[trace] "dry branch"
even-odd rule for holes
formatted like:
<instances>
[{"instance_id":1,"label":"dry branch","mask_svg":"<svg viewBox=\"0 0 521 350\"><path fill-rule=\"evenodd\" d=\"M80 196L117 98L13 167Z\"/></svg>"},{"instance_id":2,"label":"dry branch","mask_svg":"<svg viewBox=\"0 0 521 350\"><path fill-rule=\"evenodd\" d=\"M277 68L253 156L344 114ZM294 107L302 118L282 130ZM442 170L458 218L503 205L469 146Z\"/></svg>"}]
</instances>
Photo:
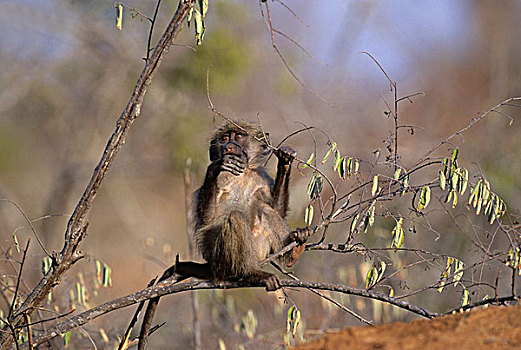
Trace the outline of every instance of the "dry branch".
<instances>
[{"instance_id":1,"label":"dry branch","mask_svg":"<svg viewBox=\"0 0 521 350\"><path fill-rule=\"evenodd\" d=\"M116 122L116 127L107 144L100 160L94 171L92 176L67 225L64 244L62 251L54 254L52 258L53 262L51 271L45 275L20 307L16 310L8 321L10 327L17 327L24 322L24 315L30 316L58 283L63 274L68 271L72 265L83 257L79 249L79 245L84 237L88 224L85 218L99 189L109 167L113 162L118 151L124 143L127 134L135 119L140 115L140 111L147 89L160 65L163 57L168 51L173 41L181 29L194 0L180 0L177 10L146 64L135 86L134 90L126 107ZM3 349L13 346L13 338L9 332L1 332L0 343ZM4 330L8 330L7 325Z\"/></svg>"},{"instance_id":2,"label":"dry branch","mask_svg":"<svg viewBox=\"0 0 521 350\"><path fill-rule=\"evenodd\" d=\"M265 288L265 285L257 284L247 284L239 282L219 282L199 281L187 283L173 283L173 279L168 279L161 283L130 295L115 299L100 305L68 319L60 323L54 328L43 333L34 339L34 345L41 344L59 335L64 334L70 330L81 326L106 313L136 304L148 299L181 292L202 289L228 289L248 287L260 287ZM432 318L440 315L437 313L431 312L417 306L408 303L402 300L398 300L381 293L346 286L337 284L325 283L316 283L303 281L285 280L280 280L281 287L314 289L331 291L373 299L388 303L427 318ZM23 349L28 348L25 343Z\"/></svg>"}]
</instances>

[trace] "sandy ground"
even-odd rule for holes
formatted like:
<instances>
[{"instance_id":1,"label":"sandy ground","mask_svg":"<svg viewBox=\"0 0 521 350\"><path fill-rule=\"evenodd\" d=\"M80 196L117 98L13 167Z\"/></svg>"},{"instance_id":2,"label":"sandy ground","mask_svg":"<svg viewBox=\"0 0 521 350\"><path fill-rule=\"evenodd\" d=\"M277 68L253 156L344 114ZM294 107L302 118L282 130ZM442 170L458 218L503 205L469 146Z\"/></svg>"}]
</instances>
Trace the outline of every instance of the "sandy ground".
<instances>
[{"instance_id":1,"label":"sandy ground","mask_svg":"<svg viewBox=\"0 0 521 350\"><path fill-rule=\"evenodd\" d=\"M521 349L521 304L514 306L492 307L454 315L445 316L430 320L415 320L410 323L397 322L373 327L352 327L339 332L325 334L320 338L301 345L296 349L354 349L358 350L369 349L440 349L447 350L456 349L460 350L501 349Z\"/></svg>"}]
</instances>

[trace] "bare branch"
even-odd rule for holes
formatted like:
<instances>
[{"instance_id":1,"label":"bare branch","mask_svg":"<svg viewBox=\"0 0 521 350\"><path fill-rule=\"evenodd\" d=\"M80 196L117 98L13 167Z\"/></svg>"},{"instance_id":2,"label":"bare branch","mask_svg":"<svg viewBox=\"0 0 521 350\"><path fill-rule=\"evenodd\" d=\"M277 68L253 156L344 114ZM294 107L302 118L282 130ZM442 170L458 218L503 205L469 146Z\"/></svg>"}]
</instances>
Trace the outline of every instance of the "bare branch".
<instances>
[{"instance_id":1,"label":"bare branch","mask_svg":"<svg viewBox=\"0 0 521 350\"><path fill-rule=\"evenodd\" d=\"M116 122L116 127L106 146L102 156L94 171L92 176L67 225L64 245L61 252L53 257L53 263L52 270L44 276L19 308L17 315L10 322L14 328L23 322L23 314L31 315L36 308L44 299L52 289L63 274L76 262L83 257L78 248L86 233L87 225L85 218L101 185L108 169L114 160L117 153L124 143L127 134L134 121L140 114L141 108L147 89L159 67L164 56L167 52L183 26L185 20L189 10L193 4L194 0L181 0L179 4L177 10L146 64L138 80L128 104ZM9 334L3 333L0 337L0 343L3 348L9 347L13 340Z\"/></svg>"},{"instance_id":2,"label":"bare branch","mask_svg":"<svg viewBox=\"0 0 521 350\"><path fill-rule=\"evenodd\" d=\"M39 345L61 334L64 334L70 330L83 325L100 316L119 309L139 303L145 300L170 294L178 293L191 290L222 289L231 289L249 287L266 287L259 283L258 285L248 284L237 282L221 282L199 281L187 283L175 283L170 279L139 292L112 300L86 311L58 324L56 327L40 334L34 341L35 346ZM280 283L282 287L325 290L377 300L388 303L421 316L428 318L432 318L440 315L440 314L428 311L420 307L408 303L402 300L398 300L381 293L369 291L337 284L325 283L316 283L303 281L285 280L281 280ZM23 349L27 349L27 344L23 344Z\"/></svg>"}]
</instances>

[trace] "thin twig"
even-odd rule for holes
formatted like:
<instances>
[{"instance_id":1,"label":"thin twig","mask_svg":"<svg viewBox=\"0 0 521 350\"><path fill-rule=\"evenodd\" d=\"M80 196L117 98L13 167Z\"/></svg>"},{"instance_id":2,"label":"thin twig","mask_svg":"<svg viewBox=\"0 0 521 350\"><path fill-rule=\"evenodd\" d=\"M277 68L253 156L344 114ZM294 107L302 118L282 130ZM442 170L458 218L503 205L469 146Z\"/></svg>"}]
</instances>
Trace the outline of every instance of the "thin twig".
<instances>
[{"instance_id":1,"label":"thin twig","mask_svg":"<svg viewBox=\"0 0 521 350\"><path fill-rule=\"evenodd\" d=\"M309 27L309 23L308 25L301 17L296 14L296 12L283 2L280 0L274 0L283 6L285 8L300 22L304 25L304 26Z\"/></svg>"},{"instance_id":2,"label":"thin twig","mask_svg":"<svg viewBox=\"0 0 521 350\"><path fill-rule=\"evenodd\" d=\"M287 60L278 47L274 38L275 30L272 22L270 10L267 0L264 4L266 11L266 15L265 22L270 32L272 47L279 57L290 74L295 80L300 85L307 90L313 95L319 99L323 102L330 106L334 106L331 102L327 100L317 93L298 76L293 70L289 64ZM264 16L263 12L262 14L263 18Z\"/></svg>"},{"instance_id":3,"label":"thin twig","mask_svg":"<svg viewBox=\"0 0 521 350\"><path fill-rule=\"evenodd\" d=\"M158 0L156 4L156 5L153 17L151 20L151 24L147 41L147 47L146 62L148 62L150 53L151 51L151 44L152 36L155 25L159 7L160 7L161 1L162 0Z\"/></svg>"},{"instance_id":4,"label":"thin twig","mask_svg":"<svg viewBox=\"0 0 521 350\"><path fill-rule=\"evenodd\" d=\"M30 326L32 326L48 322L58 320L58 319L66 317L70 315L74 312L75 312L75 309L73 309L64 314L61 314L57 316L36 321L29 323L16 327L17 328L21 328L27 325Z\"/></svg>"},{"instance_id":5,"label":"thin twig","mask_svg":"<svg viewBox=\"0 0 521 350\"><path fill-rule=\"evenodd\" d=\"M497 109L503 106L509 105L511 101L516 101L521 100L521 97L513 97L515 98L510 98L500 103L483 113L477 118L473 118L469 124L458 131L452 134L444 140L439 143L433 147L422 156L419 159L412 167L414 168L415 166L424 161L424 159L431 155L434 152L443 145L449 142L450 140L466 131L471 128L477 123L484 119L486 117L493 112L497 112Z\"/></svg>"},{"instance_id":6,"label":"thin twig","mask_svg":"<svg viewBox=\"0 0 521 350\"><path fill-rule=\"evenodd\" d=\"M20 266L15 289L11 305L9 309L8 315L7 318L10 323L14 312L16 302L18 295L20 283L22 278L22 274L25 261L30 242L30 236L27 241L25 249L24 249L22 258ZM15 325L12 326L15 327Z\"/></svg>"},{"instance_id":7,"label":"thin twig","mask_svg":"<svg viewBox=\"0 0 521 350\"><path fill-rule=\"evenodd\" d=\"M4 201L9 203L13 205L22 215L27 223L28 223L31 230L41 248L48 257L51 257L51 255L46 249L42 241L36 231L31 221L22 209L18 204L8 199L0 198L0 201Z\"/></svg>"},{"instance_id":8,"label":"thin twig","mask_svg":"<svg viewBox=\"0 0 521 350\"><path fill-rule=\"evenodd\" d=\"M128 349L129 345L129 339L132 331L145 304L145 301L141 301L143 302L140 302L128 326L118 347L118 350ZM157 276L154 278L148 283L147 288L153 285L156 281L157 280Z\"/></svg>"},{"instance_id":9,"label":"thin twig","mask_svg":"<svg viewBox=\"0 0 521 350\"><path fill-rule=\"evenodd\" d=\"M338 307L342 310L348 313L359 320L359 321L368 325L373 326L373 323L371 321L367 320L355 312L349 309L343 305L322 292L314 289L308 289L313 293L333 304ZM272 263L273 266L282 273L287 276L294 280L298 281L301 280L294 275L294 274L284 270L278 264Z\"/></svg>"}]
</instances>

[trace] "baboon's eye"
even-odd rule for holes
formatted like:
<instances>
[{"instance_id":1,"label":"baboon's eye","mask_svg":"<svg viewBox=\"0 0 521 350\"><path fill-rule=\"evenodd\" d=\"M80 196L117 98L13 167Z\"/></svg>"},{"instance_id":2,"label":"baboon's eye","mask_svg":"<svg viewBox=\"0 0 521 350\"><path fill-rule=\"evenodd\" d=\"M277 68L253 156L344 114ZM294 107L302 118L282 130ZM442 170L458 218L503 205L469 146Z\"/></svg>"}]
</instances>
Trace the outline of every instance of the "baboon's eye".
<instances>
[{"instance_id":1,"label":"baboon's eye","mask_svg":"<svg viewBox=\"0 0 521 350\"><path fill-rule=\"evenodd\" d=\"M225 134L221 136L221 141L224 142L228 142L229 140L229 135Z\"/></svg>"}]
</instances>

